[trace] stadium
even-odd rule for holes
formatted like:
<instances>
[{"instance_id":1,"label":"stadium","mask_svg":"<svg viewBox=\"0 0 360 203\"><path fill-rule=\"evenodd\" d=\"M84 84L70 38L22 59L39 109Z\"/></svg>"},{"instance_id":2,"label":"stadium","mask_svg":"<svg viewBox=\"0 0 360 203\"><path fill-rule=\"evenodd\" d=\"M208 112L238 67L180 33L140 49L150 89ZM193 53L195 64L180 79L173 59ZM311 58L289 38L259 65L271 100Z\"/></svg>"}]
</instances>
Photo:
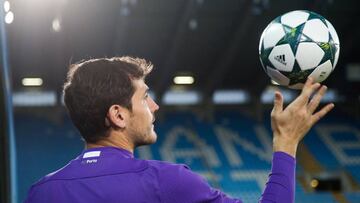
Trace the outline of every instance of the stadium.
<instances>
[{"instance_id":1,"label":"stadium","mask_svg":"<svg viewBox=\"0 0 360 203\"><path fill-rule=\"evenodd\" d=\"M145 79L149 89L149 94L160 107L155 116L156 143L136 148L134 155L137 159L158 160L187 165L190 169L205 178L211 186L246 203L258 202L265 188L272 165L273 145L271 119L275 91L280 91L284 98L284 106L289 105L302 91L277 85L265 72L259 57L259 43L262 33L271 21L285 13L296 10L306 10L316 12L332 23L338 35L341 49L336 67L323 83L328 89L320 104L335 103L335 108L311 128L298 147L296 158L295 203L360 203L360 57L360 26L357 20L360 12L360 3L355 0L274 1L268 0L190 0L186 1L148 0L110 0L106 1L86 0L26 0L2 0L0 12L1 55L0 128L0 202L7 203L24 202L32 185L46 175L60 169L84 150L84 142L69 116L64 103L63 88L69 65L84 60L96 58L119 56L135 56L151 61L154 66L152 73Z\"/></svg>"}]
</instances>

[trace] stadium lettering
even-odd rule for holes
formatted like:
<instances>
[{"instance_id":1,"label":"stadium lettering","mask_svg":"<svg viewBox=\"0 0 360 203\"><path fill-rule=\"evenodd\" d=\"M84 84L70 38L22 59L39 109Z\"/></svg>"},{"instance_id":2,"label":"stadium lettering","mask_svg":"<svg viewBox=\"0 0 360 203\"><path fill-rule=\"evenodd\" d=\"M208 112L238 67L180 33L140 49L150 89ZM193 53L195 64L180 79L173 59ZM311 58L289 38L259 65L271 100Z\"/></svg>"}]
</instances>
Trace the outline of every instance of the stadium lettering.
<instances>
[{"instance_id":1,"label":"stadium lettering","mask_svg":"<svg viewBox=\"0 0 360 203\"><path fill-rule=\"evenodd\" d=\"M209 167L217 167L221 164L217 154L215 150L212 146L207 145L205 141L199 137L199 135L191 130L183 127L178 126L173 128L168 132L164 141L160 149L160 153L163 160L174 162L178 162L177 159L182 159L186 164L190 165L194 161L203 161L203 163ZM190 144L185 147L187 148L177 146L179 140L186 141Z\"/></svg>"},{"instance_id":2,"label":"stadium lettering","mask_svg":"<svg viewBox=\"0 0 360 203\"><path fill-rule=\"evenodd\" d=\"M238 133L231 130L223 127L217 126L215 128L215 132L221 146L224 151L229 162L231 166L238 167L243 165L242 159L238 151L236 145L240 145L242 149L251 153L257 156L261 160L267 161L269 163L271 162L272 148L270 137L264 127L260 126L255 127L256 134L254 134L258 139L263 147L258 147L254 144L248 140L240 136Z\"/></svg>"},{"instance_id":3,"label":"stadium lettering","mask_svg":"<svg viewBox=\"0 0 360 203\"><path fill-rule=\"evenodd\" d=\"M323 141L328 147L334 155L338 161L344 165L356 165L360 164L360 156L355 153L350 152L360 151L360 131L353 127L345 125L322 125L315 128L317 131L320 137Z\"/></svg>"}]
</instances>

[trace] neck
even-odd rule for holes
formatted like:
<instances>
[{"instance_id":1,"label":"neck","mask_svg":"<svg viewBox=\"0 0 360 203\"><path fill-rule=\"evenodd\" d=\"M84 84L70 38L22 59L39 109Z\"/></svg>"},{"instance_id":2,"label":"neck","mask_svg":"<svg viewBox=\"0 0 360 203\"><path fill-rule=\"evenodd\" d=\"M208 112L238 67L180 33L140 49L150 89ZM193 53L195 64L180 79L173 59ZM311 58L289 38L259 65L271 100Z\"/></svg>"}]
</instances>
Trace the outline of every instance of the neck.
<instances>
[{"instance_id":1,"label":"neck","mask_svg":"<svg viewBox=\"0 0 360 203\"><path fill-rule=\"evenodd\" d=\"M134 147L129 140L125 139L120 139L126 137L122 135L117 135L111 134L110 136L105 138L105 139L100 140L95 143L90 143L86 142L86 149L96 148L101 147L115 147L124 149L131 152L132 153L134 153Z\"/></svg>"}]
</instances>

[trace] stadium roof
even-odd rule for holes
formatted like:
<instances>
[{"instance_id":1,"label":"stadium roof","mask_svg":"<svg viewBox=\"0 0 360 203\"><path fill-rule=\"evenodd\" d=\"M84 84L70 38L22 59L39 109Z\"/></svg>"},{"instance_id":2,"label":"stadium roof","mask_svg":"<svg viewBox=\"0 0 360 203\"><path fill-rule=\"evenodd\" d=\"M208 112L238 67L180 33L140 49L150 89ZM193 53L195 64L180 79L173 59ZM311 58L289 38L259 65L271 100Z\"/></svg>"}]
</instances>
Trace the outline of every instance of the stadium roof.
<instances>
[{"instance_id":1,"label":"stadium roof","mask_svg":"<svg viewBox=\"0 0 360 203\"><path fill-rule=\"evenodd\" d=\"M21 80L25 77L40 77L44 80L40 89L60 91L65 78L68 64L85 58L108 57L119 55L131 55L146 58L154 63L155 69L148 79L149 86L160 96L171 86L175 75L192 75L196 82L190 87L211 96L215 89L245 89L253 95L259 95L271 81L261 67L258 55L258 45L261 33L270 21L279 15L289 11L305 9L315 11L329 20L337 30L341 44L340 58L336 69L325 82L330 88L336 89L347 97L360 97L360 81L348 81L346 75L347 65L360 63L360 25L358 19L360 11L360 2L356 0L339 1L331 0L303 1L235 0L193 0L189 1L149 0L114 0L110 1L88 0L11 0L11 10L14 14L14 22L6 25L8 38L10 62L13 78L12 82L14 91L23 91L30 88L22 85Z\"/></svg>"}]
</instances>

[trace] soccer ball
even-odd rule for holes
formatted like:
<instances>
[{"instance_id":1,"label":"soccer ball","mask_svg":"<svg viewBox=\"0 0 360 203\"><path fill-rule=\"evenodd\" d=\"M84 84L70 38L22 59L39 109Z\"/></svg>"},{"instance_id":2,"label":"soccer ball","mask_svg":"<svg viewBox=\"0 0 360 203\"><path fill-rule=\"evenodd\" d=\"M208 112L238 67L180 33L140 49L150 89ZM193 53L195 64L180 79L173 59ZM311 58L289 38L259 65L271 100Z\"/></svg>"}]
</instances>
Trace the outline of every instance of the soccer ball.
<instances>
[{"instance_id":1,"label":"soccer ball","mask_svg":"<svg viewBox=\"0 0 360 203\"><path fill-rule=\"evenodd\" d=\"M330 22L320 15L310 11L300 10L289 12L274 19L265 29L262 34L260 39L259 50L260 60L263 68L273 81L281 85L296 89L302 88L306 80L309 76L313 77L316 82L321 82L325 80L334 69L338 60L340 49L339 39L335 29Z\"/></svg>"}]
</instances>

